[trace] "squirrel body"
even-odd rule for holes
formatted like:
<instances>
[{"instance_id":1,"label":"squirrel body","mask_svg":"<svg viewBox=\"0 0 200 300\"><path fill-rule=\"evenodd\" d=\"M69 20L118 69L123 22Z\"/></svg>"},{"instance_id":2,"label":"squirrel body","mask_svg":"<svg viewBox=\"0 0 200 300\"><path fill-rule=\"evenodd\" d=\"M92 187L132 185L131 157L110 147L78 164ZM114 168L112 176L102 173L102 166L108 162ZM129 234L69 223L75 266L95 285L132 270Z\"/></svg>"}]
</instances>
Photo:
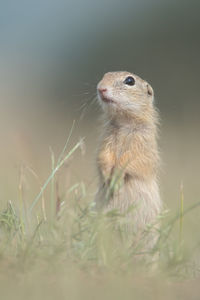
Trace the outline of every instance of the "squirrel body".
<instances>
[{"instance_id":1,"label":"squirrel body","mask_svg":"<svg viewBox=\"0 0 200 300\"><path fill-rule=\"evenodd\" d=\"M138 76L128 72L110 72L105 74L103 78L99 83L97 87L98 98L103 110L103 128L98 150L97 160L97 164L99 180L99 186L96 198L96 206L107 210L117 209L120 213L125 213L131 206L135 207L131 222L134 232L145 230L146 226L153 224L161 211L162 205L159 192L158 181L158 173L160 161L157 143L157 134L158 114L154 106L154 95L152 87L145 81Z\"/></svg>"}]
</instances>

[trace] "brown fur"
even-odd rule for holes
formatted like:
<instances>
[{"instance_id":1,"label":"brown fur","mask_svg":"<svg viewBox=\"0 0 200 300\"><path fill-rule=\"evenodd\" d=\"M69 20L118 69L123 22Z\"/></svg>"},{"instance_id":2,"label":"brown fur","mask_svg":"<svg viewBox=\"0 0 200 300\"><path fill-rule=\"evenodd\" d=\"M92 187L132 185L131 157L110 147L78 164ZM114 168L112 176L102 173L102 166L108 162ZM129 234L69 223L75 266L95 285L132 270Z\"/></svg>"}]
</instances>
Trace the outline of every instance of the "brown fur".
<instances>
[{"instance_id":1,"label":"brown fur","mask_svg":"<svg viewBox=\"0 0 200 300\"><path fill-rule=\"evenodd\" d=\"M154 107L153 98L153 89L148 83L136 75L126 72L115 72L105 74L103 78L98 85L98 96L104 112L104 127L98 152L97 163L99 175L99 189L96 198L97 207L102 207L106 210L116 208L123 213L131 205L139 206L132 218L134 231L140 232L145 229L148 224L154 223L161 209L161 203L157 181L157 177L159 165L159 156L157 144L157 131L158 115ZM110 195L108 201L104 201L113 176L116 172L120 173L122 183L119 188ZM135 80L135 85L131 86L123 83L127 76L132 76ZM101 91L103 88L105 91L102 96ZM104 97L104 102L101 98Z\"/></svg>"}]
</instances>

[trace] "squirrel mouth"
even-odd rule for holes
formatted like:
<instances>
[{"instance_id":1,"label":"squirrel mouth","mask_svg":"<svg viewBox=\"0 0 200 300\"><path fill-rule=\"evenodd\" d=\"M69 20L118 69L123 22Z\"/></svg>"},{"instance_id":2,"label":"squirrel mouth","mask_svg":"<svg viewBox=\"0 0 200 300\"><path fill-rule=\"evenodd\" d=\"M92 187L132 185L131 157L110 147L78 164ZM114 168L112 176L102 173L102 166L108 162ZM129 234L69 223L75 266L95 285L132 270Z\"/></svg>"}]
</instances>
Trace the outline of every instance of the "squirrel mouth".
<instances>
[{"instance_id":1,"label":"squirrel mouth","mask_svg":"<svg viewBox=\"0 0 200 300\"><path fill-rule=\"evenodd\" d=\"M105 93L98 93L99 95L99 97L103 102L108 103L113 103L116 102L112 100L112 99L105 95Z\"/></svg>"},{"instance_id":2,"label":"squirrel mouth","mask_svg":"<svg viewBox=\"0 0 200 300\"><path fill-rule=\"evenodd\" d=\"M104 102L109 103L113 103L115 102L111 99L105 96L101 96L101 100Z\"/></svg>"}]
</instances>

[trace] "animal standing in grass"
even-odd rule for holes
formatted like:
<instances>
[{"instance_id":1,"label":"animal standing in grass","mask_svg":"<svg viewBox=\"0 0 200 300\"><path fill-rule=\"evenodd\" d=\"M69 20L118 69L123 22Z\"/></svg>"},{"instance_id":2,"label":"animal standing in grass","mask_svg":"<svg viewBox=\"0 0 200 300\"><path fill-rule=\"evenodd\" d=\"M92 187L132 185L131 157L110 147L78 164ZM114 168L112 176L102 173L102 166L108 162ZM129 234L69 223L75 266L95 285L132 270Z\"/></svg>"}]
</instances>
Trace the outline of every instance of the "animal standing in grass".
<instances>
[{"instance_id":1,"label":"animal standing in grass","mask_svg":"<svg viewBox=\"0 0 200 300\"><path fill-rule=\"evenodd\" d=\"M98 98L103 110L103 128L98 151L97 162L99 178L99 188L96 197L96 203L97 207L107 210L118 209L121 213L125 213L132 205L135 208L132 214L129 214L129 225L138 236L144 232L148 226L156 223L157 217L161 211L162 204L159 193L158 181L159 157L157 142L157 133L158 115L154 105L154 93L152 87L145 81L136 75L128 72L110 72L105 74L103 78L97 86ZM147 241L152 247L155 243L154 236Z\"/></svg>"}]
</instances>

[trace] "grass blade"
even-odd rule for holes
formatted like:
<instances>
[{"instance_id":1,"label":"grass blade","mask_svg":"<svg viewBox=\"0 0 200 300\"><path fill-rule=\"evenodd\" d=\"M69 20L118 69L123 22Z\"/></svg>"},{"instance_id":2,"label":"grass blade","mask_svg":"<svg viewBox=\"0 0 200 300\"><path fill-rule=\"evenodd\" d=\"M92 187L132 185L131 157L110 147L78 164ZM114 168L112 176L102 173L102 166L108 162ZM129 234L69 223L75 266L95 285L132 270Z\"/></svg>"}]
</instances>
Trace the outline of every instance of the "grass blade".
<instances>
[{"instance_id":1,"label":"grass blade","mask_svg":"<svg viewBox=\"0 0 200 300\"><path fill-rule=\"evenodd\" d=\"M48 185L51 181L52 179L58 171L62 166L70 157L80 146L82 142L82 140L76 144L68 153L56 166L51 173L42 187L39 193L35 198L32 203L29 209L29 213L31 213L33 209L39 200L43 193L46 189Z\"/></svg>"}]
</instances>

